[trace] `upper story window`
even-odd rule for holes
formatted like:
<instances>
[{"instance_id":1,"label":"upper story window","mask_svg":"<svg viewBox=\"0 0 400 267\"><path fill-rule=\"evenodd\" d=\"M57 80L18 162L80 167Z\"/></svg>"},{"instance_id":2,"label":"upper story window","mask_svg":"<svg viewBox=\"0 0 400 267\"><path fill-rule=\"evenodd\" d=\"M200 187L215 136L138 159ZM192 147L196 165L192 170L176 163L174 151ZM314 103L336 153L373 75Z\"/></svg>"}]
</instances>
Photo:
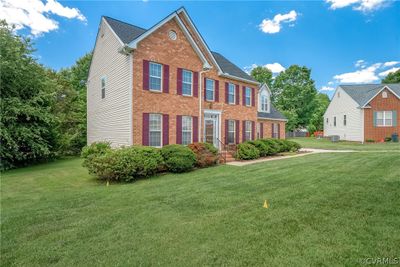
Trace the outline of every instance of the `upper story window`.
<instances>
[{"instance_id":1,"label":"upper story window","mask_svg":"<svg viewBox=\"0 0 400 267\"><path fill-rule=\"evenodd\" d=\"M330 119L326 118L326 122L328 125L329 120Z\"/></svg>"},{"instance_id":2,"label":"upper story window","mask_svg":"<svg viewBox=\"0 0 400 267\"><path fill-rule=\"evenodd\" d=\"M235 120L229 120L228 123L228 144L234 144L235 142L235 133L236 135L235 131L236 127L235 122L236 124Z\"/></svg>"},{"instance_id":3,"label":"upper story window","mask_svg":"<svg viewBox=\"0 0 400 267\"><path fill-rule=\"evenodd\" d=\"M392 111L378 111L380 112L376 112L376 125L379 126L392 126L393 124L393 116Z\"/></svg>"},{"instance_id":4,"label":"upper story window","mask_svg":"<svg viewBox=\"0 0 400 267\"><path fill-rule=\"evenodd\" d=\"M347 117L345 114L343 117L343 125L346 126L347 124Z\"/></svg>"},{"instance_id":5,"label":"upper story window","mask_svg":"<svg viewBox=\"0 0 400 267\"><path fill-rule=\"evenodd\" d=\"M245 102L246 106L251 106L251 100L252 102L251 95L251 88L247 87L246 86L245 93Z\"/></svg>"},{"instance_id":6,"label":"upper story window","mask_svg":"<svg viewBox=\"0 0 400 267\"><path fill-rule=\"evenodd\" d=\"M190 116L182 116L182 143L183 145L187 145L192 143L193 130L192 125L192 117Z\"/></svg>"},{"instance_id":7,"label":"upper story window","mask_svg":"<svg viewBox=\"0 0 400 267\"><path fill-rule=\"evenodd\" d=\"M228 103L231 104L235 104L235 85L231 83L229 83L228 86Z\"/></svg>"},{"instance_id":8,"label":"upper story window","mask_svg":"<svg viewBox=\"0 0 400 267\"><path fill-rule=\"evenodd\" d=\"M211 79L206 79L206 100L209 101L214 101L215 84L215 81Z\"/></svg>"},{"instance_id":9,"label":"upper story window","mask_svg":"<svg viewBox=\"0 0 400 267\"><path fill-rule=\"evenodd\" d=\"M106 77L102 77L101 80L101 98L103 99L105 98L106 84Z\"/></svg>"},{"instance_id":10,"label":"upper story window","mask_svg":"<svg viewBox=\"0 0 400 267\"><path fill-rule=\"evenodd\" d=\"M150 71L149 76L149 89L153 91L157 91L161 92L162 90L162 65L157 63L151 62L149 62L149 67Z\"/></svg>"},{"instance_id":11,"label":"upper story window","mask_svg":"<svg viewBox=\"0 0 400 267\"><path fill-rule=\"evenodd\" d=\"M268 110L268 97L266 95L262 95L261 98L261 111L267 112Z\"/></svg>"},{"instance_id":12,"label":"upper story window","mask_svg":"<svg viewBox=\"0 0 400 267\"><path fill-rule=\"evenodd\" d=\"M252 122L250 121L245 121L245 140L252 140Z\"/></svg>"},{"instance_id":13,"label":"upper story window","mask_svg":"<svg viewBox=\"0 0 400 267\"><path fill-rule=\"evenodd\" d=\"M160 114L149 114L149 145L155 147L161 147L162 145L162 115Z\"/></svg>"},{"instance_id":14,"label":"upper story window","mask_svg":"<svg viewBox=\"0 0 400 267\"><path fill-rule=\"evenodd\" d=\"M336 128L336 117L334 117L334 125Z\"/></svg>"},{"instance_id":15,"label":"upper story window","mask_svg":"<svg viewBox=\"0 0 400 267\"><path fill-rule=\"evenodd\" d=\"M193 73L190 71L186 70L182 70L182 95L191 96L192 96L193 84Z\"/></svg>"}]
</instances>

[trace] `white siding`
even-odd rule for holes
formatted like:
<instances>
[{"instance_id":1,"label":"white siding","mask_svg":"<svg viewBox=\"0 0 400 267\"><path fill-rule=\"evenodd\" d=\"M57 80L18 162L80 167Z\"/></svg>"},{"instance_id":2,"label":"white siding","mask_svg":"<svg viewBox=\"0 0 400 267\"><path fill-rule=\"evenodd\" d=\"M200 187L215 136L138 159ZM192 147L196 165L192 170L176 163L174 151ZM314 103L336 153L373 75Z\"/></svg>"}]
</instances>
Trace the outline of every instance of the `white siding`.
<instances>
[{"instance_id":1,"label":"white siding","mask_svg":"<svg viewBox=\"0 0 400 267\"><path fill-rule=\"evenodd\" d=\"M339 87L338 87L327 110L324 115L324 135L327 136L335 135L339 135L341 140L356 141L363 141L363 110L359 108L358 109L359 105L344 91ZM347 124L345 127L343 120L345 114L347 118ZM334 125L334 117L336 117L336 128ZM328 117L328 123L325 121Z\"/></svg>"},{"instance_id":2,"label":"white siding","mask_svg":"<svg viewBox=\"0 0 400 267\"><path fill-rule=\"evenodd\" d=\"M120 42L107 24L103 18L100 28L95 47L88 80L87 109L87 122L88 132L87 134L88 144L98 141L110 141L113 146L130 145L132 141L131 116L132 116L131 101L131 61L130 56L124 55L117 51L122 46ZM101 78L106 76L106 90L104 99L102 99L101 92Z\"/></svg>"}]
</instances>

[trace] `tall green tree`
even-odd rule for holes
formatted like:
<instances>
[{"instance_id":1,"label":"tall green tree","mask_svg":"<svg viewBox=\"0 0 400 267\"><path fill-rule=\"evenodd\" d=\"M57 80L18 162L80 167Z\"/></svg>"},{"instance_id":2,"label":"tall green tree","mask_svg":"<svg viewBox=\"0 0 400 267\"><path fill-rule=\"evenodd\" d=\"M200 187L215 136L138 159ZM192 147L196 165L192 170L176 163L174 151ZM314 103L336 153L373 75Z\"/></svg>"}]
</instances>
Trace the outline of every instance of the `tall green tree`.
<instances>
[{"instance_id":1,"label":"tall green tree","mask_svg":"<svg viewBox=\"0 0 400 267\"><path fill-rule=\"evenodd\" d=\"M271 88L273 79L272 77L272 73L268 68L261 66L257 66L256 68L252 69L251 74L252 77L259 82L267 84L269 88Z\"/></svg>"},{"instance_id":2,"label":"tall green tree","mask_svg":"<svg viewBox=\"0 0 400 267\"><path fill-rule=\"evenodd\" d=\"M51 109L54 104L54 96L53 91L56 84L49 76L49 71L39 64L32 55L33 50L31 42L28 38L24 38L14 34L12 28L7 25L5 21L0 21L0 67L1 71L0 80L0 89L1 93L0 104L1 113L0 126L0 133L1 147L0 151L1 161L0 169L5 169L27 164L51 157L54 152L56 144L56 134L55 130L57 123L56 117L52 114Z\"/></svg>"},{"instance_id":3,"label":"tall green tree","mask_svg":"<svg viewBox=\"0 0 400 267\"><path fill-rule=\"evenodd\" d=\"M293 65L279 74L275 79L272 87L273 99L272 99L276 107L285 114L289 121L287 124L286 129L290 131L300 128L304 128L308 126L315 110L316 106L316 102L315 100L317 93L314 82L311 78L311 70L304 66Z\"/></svg>"},{"instance_id":4,"label":"tall green tree","mask_svg":"<svg viewBox=\"0 0 400 267\"><path fill-rule=\"evenodd\" d=\"M382 81L382 83L400 83L400 69L394 72L389 73Z\"/></svg>"},{"instance_id":5,"label":"tall green tree","mask_svg":"<svg viewBox=\"0 0 400 267\"><path fill-rule=\"evenodd\" d=\"M316 103L316 107L314 113L312 114L308 128L308 130L311 134L315 132L315 131L319 131L323 130L324 123L323 118L323 116L326 110L329 105L330 101L329 97L326 94L322 93L318 93L315 99Z\"/></svg>"},{"instance_id":6,"label":"tall green tree","mask_svg":"<svg viewBox=\"0 0 400 267\"><path fill-rule=\"evenodd\" d=\"M58 86L56 101L54 108L54 113L59 119L58 131L60 136L59 141L59 153L66 155L70 155L79 154L83 146L87 145L86 144L86 85L92 54L89 53L78 59L72 67L60 70L56 76Z\"/></svg>"}]
</instances>

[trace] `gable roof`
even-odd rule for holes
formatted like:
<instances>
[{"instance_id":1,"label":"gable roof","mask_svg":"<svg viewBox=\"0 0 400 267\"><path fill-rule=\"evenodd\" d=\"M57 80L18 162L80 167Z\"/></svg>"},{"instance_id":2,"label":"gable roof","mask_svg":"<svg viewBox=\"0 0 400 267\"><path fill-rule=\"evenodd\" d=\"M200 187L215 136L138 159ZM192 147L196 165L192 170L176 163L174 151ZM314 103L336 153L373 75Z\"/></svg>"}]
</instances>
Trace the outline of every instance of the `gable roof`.
<instances>
[{"instance_id":1,"label":"gable roof","mask_svg":"<svg viewBox=\"0 0 400 267\"><path fill-rule=\"evenodd\" d=\"M348 95L360 105L360 107L363 107L369 103L382 89L386 87L391 91L399 98L400 98L400 84L361 84L359 85L340 85L339 87L343 89Z\"/></svg>"},{"instance_id":2,"label":"gable roof","mask_svg":"<svg viewBox=\"0 0 400 267\"><path fill-rule=\"evenodd\" d=\"M155 29L157 25L161 25L165 23L163 22L173 17L178 13L174 12L168 16L154 26L147 30L137 26L116 19L106 16L102 17L104 18L120 40L125 44L131 44L135 41L139 40L149 33ZM235 78L248 81L257 84L259 83L253 78L236 65L217 52L210 52L211 56L215 61L215 62L224 75ZM183 8L178 12L183 12L187 15ZM179 17L176 18L179 20Z\"/></svg>"},{"instance_id":3,"label":"gable roof","mask_svg":"<svg viewBox=\"0 0 400 267\"><path fill-rule=\"evenodd\" d=\"M266 112L258 112L258 118L265 119L282 120L287 120L287 118L280 112L276 109L272 103L270 105L270 113Z\"/></svg>"}]
</instances>

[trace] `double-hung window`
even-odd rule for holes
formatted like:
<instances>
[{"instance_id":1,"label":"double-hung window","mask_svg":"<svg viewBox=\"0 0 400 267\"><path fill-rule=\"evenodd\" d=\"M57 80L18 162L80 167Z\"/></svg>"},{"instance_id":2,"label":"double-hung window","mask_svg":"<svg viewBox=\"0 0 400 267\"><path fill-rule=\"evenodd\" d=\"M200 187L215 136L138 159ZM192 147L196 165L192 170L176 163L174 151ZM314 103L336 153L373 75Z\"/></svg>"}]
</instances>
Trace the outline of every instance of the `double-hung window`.
<instances>
[{"instance_id":1,"label":"double-hung window","mask_svg":"<svg viewBox=\"0 0 400 267\"><path fill-rule=\"evenodd\" d=\"M235 120L229 120L228 123L228 144L234 144L235 142L235 128L236 130Z\"/></svg>"},{"instance_id":2,"label":"double-hung window","mask_svg":"<svg viewBox=\"0 0 400 267\"><path fill-rule=\"evenodd\" d=\"M149 89L152 91L157 91L161 92L162 90L162 65L157 63L151 62L149 64L150 73L149 74Z\"/></svg>"},{"instance_id":3,"label":"double-hung window","mask_svg":"<svg viewBox=\"0 0 400 267\"><path fill-rule=\"evenodd\" d=\"M393 119L392 111L378 111L380 112L376 112L376 125L381 127L388 126L392 126L393 124L392 117Z\"/></svg>"},{"instance_id":4,"label":"double-hung window","mask_svg":"<svg viewBox=\"0 0 400 267\"><path fill-rule=\"evenodd\" d=\"M228 103L231 104L235 104L235 85L231 83L229 83L228 86Z\"/></svg>"},{"instance_id":5,"label":"double-hung window","mask_svg":"<svg viewBox=\"0 0 400 267\"><path fill-rule=\"evenodd\" d=\"M103 99L105 98L106 84L106 77L102 77L101 80L101 98Z\"/></svg>"},{"instance_id":6,"label":"double-hung window","mask_svg":"<svg viewBox=\"0 0 400 267\"><path fill-rule=\"evenodd\" d=\"M245 89L245 102L246 106L251 106L251 88L247 87Z\"/></svg>"},{"instance_id":7,"label":"double-hung window","mask_svg":"<svg viewBox=\"0 0 400 267\"><path fill-rule=\"evenodd\" d=\"M193 73L190 71L186 70L182 70L182 95L191 96L192 96L193 82Z\"/></svg>"},{"instance_id":8,"label":"double-hung window","mask_svg":"<svg viewBox=\"0 0 400 267\"><path fill-rule=\"evenodd\" d=\"M209 101L214 101L215 82L214 80L210 79L206 79L206 100Z\"/></svg>"},{"instance_id":9,"label":"double-hung window","mask_svg":"<svg viewBox=\"0 0 400 267\"><path fill-rule=\"evenodd\" d=\"M334 117L334 125L336 128L336 117Z\"/></svg>"},{"instance_id":10,"label":"double-hung window","mask_svg":"<svg viewBox=\"0 0 400 267\"><path fill-rule=\"evenodd\" d=\"M149 145L155 147L161 147L162 145L162 115L160 114L149 114Z\"/></svg>"},{"instance_id":11,"label":"double-hung window","mask_svg":"<svg viewBox=\"0 0 400 267\"><path fill-rule=\"evenodd\" d=\"M345 114L343 117L343 125L346 126L347 124L347 117Z\"/></svg>"},{"instance_id":12,"label":"double-hung window","mask_svg":"<svg viewBox=\"0 0 400 267\"><path fill-rule=\"evenodd\" d=\"M268 99L266 95L262 95L261 98L261 111L267 112L268 110Z\"/></svg>"},{"instance_id":13,"label":"double-hung window","mask_svg":"<svg viewBox=\"0 0 400 267\"><path fill-rule=\"evenodd\" d=\"M248 140L252 140L252 122L250 121L246 121L245 124L245 139Z\"/></svg>"},{"instance_id":14,"label":"double-hung window","mask_svg":"<svg viewBox=\"0 0 400 267\"><path fill-rule=\"evenodd\" d=\"M192 143L193 130L192 123L192 117L190 116L182 116L182 143L183 145L187 145Z\"/></svg>"}]
</instances>

